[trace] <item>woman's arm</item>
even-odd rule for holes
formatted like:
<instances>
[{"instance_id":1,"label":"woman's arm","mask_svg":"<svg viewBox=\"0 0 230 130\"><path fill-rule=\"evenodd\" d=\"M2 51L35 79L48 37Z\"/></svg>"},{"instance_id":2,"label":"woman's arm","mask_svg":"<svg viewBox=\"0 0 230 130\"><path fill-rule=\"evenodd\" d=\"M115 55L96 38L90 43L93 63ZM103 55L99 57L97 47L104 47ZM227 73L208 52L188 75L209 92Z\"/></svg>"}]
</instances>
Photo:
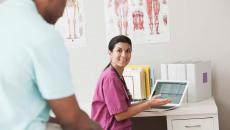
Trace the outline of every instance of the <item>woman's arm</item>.
<instances>
[{"instance_id":1,"label":"woman's arm","mask_svg":"<svg viewBox=\"0 0 230 130\"><path fill-rule=\"evenodd\" d=\"M159 106L164 105L170 102L170 100L168 99L163 99L153 98L153 99L145 101L144 102L129 106L127 111L116 114L115 115L116 120L118 121L122 121L122 120L130 118L135 115L145 110L146 109L150 109L148 108Z\"/></svg>"}]
</instances>

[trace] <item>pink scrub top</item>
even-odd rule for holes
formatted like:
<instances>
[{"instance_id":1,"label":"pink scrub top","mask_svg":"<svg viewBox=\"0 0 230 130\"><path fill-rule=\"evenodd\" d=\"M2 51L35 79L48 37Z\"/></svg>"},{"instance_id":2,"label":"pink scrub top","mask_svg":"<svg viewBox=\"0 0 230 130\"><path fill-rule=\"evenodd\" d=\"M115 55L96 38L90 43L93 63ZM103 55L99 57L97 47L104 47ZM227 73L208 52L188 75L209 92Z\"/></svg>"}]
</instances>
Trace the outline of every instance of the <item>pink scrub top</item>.
<instances>
[{"instance_id":1,"label":"pink scrub top","mask_svg":"<svg viewBox=\"0 0 230 130\"><path fill-rule=\"evenodd\" d=\"M98 81L93 99L92 104L91 117L92 119L100 124L104 130L131 130L132 128L132 124L130 119L126 119L121 121L117 121L114 116L115 114L127 111L130 104L129 100L128 93L125 88L124 84L120 78L119 77L115 69L111 66L108 67L108 68L103 71Z\"/></svg>"}]
</instances>

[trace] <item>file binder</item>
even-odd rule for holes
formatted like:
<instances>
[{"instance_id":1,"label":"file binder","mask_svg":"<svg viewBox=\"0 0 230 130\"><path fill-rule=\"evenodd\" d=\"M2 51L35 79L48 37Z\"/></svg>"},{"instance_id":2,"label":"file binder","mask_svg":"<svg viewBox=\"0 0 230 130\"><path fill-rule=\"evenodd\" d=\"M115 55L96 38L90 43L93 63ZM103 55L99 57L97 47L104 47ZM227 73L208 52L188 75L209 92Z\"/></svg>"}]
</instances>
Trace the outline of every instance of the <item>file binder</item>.
<instances>
[{"instance_id":1,"label":"file binder","mask_svg":"<svg viewBox=\"0 0 230 130\"><path fill-rule=\"evenodd\" d=\"M129 90L134 100L135 99L145 99L146 97L145 80L145 74L143 69L141 68L135 68L129 69L131 68L126 68L123 73L123 76L125 80L127 87Z\"/></svg>"}]
</instances>

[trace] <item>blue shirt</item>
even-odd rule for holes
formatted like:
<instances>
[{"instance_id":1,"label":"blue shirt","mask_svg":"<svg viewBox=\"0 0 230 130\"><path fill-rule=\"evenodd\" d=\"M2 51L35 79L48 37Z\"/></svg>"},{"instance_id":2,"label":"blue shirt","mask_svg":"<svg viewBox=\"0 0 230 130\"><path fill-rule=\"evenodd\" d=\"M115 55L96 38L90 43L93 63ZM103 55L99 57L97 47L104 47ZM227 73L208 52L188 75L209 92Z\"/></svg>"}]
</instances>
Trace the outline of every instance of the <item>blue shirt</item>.
<instances>
[{"instance_id":1,"label":"blue shirt","mask_svg":"<svg viewBox=\"0 0 230 130\"><path fill-rule=\"evenodd\" d=\"M32 0L7 0L0 4L0 83L0 130L44 130L49 114L50 109L47 103L47 100L52 99L57 99L69 96L74 94L74 88L71 79L69 67L68 54L64 46L63 40L55 30L53 26L45 22L41 16L37 12L35 5Z\"/></svg>"}]
</instances>

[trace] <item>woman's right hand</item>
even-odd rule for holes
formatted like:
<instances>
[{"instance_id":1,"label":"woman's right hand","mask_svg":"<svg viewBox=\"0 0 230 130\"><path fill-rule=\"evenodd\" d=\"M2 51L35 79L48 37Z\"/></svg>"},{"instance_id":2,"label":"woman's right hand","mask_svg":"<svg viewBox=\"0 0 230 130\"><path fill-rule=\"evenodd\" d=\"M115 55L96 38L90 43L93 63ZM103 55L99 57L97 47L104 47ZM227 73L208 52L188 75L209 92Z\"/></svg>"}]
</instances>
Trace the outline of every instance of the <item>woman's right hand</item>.
<instances>
[{"instance_id":1,"label":"woman's right hand","mask_svg":"<svg viewBox=\"0 0 230 130\"><path fill-rule=\"evenodd\" d=\"M150 103L150 107L155 107L165 105L171 102L171 100L167 98L165 99L158 98L160 97L158 96L157 97L153 97L149 100L148 101L149 105Z\"/></svg>"}]
</instances>

